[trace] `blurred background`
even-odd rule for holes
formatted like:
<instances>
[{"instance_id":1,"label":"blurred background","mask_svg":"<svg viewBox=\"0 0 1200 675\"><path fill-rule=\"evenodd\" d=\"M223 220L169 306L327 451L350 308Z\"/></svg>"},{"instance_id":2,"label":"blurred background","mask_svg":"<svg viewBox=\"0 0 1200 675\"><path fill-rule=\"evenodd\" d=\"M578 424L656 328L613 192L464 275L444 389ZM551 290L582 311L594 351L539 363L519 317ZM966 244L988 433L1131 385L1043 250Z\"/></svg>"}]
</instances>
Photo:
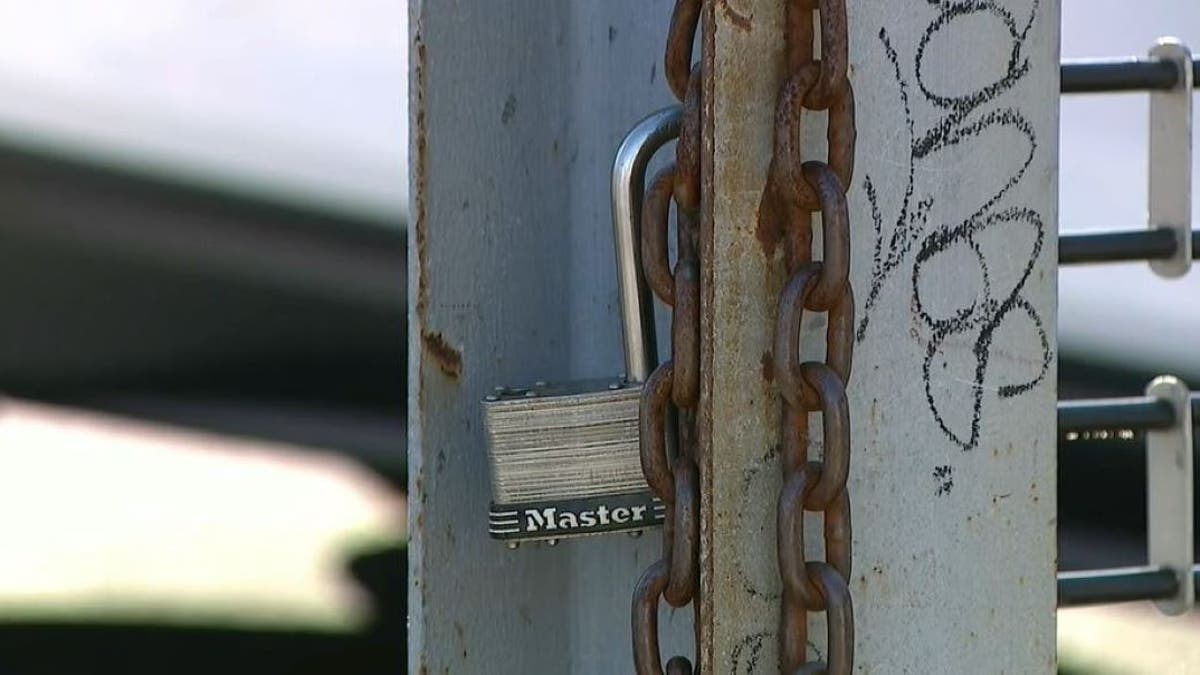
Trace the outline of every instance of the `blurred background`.
<instances>
[{"instance_id":1,"label":"blurred background","mask_svg":"<svg viewBox=\"0 0 1200 675\"><path fill-rule=\"evenodd\" d=\"M0 673L400 673L405 668L405 454L407 130L407 8L403 0L106 0L0 1L0 316L0 524ZM1189 350L1200 330L1198 276L1167 283L1138 264L1063 270L1060 302L1061 386L1063 398L1139 394L1152 375L1172 371L1200 388L1200 359ZM1060 229L1139 227L1145 220L1147 97L1132 95L1067 97L1062 104ZM1144 563L1144 464L1136 439L1063 443L1060 453L1060 557L1063 570ZM1179 663L1200 668L1199 620L1165 620L1137 604L1060 612L1060 648L1065 672L1102 674L1179 672ZM1178 0L1063 0L1063 52L1065 57L1142 55L1157 36L1174 35L1200 48L1200 4Z\"/></svg>"},{"instance_id":2,"label":"blurred background","mask_svg":"<svg viewBox=\"0 0 1200 675\"><path fill-rule=\"evenodd\" d=\"M0 356L0 673L400 673L405 668L405 228L407 193L406 4L402 0L0 1Z\"/></svg>"},{"instance_id":3,"label":"blurred background","mask_svg":"<svg viewBox=\"0 0 1200 675\"><path fill-rule=\"evenodd\" d=\"M1194 273L1170 282L1155 276L1146 264L1064 267L1059 276L1060 398L1140 395L1154 375L1173 372L1200 390L1200 354L1195 350L1200 332L1200 276ZM1143 227L1146 222L1148 95L1139 93L1116 95L1075 95L1062 98L1060 144L1060 232ZM1125 440L1059 442L1059 564L1062 571L1146 564L1144 439L1139 436ZM1183 618L1162 618L1148 603L1059 610L1059 659L1064 672L1109 675L1200 672L1200 618L1195 612ZM1111 0L1062 0L1062 51L1065 58L1144 55L1158 36L1176 36L1200 53L1200 3L1178 0L1145 0L1134 3ZM1193 198L1193 228L1199 220L1200 202ZM1193 170L1193 195L1200 189L1200 174Z\"/></svg>"}]
</instances>

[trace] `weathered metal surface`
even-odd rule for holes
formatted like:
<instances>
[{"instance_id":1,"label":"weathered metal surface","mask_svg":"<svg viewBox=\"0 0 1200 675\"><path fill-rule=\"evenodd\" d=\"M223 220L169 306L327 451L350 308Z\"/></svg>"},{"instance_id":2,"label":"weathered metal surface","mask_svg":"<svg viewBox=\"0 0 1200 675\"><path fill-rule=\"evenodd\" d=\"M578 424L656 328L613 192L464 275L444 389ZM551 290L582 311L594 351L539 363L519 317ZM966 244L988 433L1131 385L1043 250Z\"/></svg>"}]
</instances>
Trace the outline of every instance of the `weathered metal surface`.
<instances>
[{"instance_id":1,"label":"weathered metal surface","mask_svg":"<svg viewBox=\"0 0 1200 675\"><path fill-rule=\"evenodd\" d=\"M663 675L656 622L645 620L658 612L659 596L675 609L691 604L693 616L698 618L700 541L697 411L700 392L700 274L708 262L698 256L701 166L701 65L692 66L692 47L699 20L701 0L676 0L667 33L664 68L671 90L682 103L680 133L675 149L675 161L658 173L645 200L641 233L643 270L649 286L662 301L672 307L671 356L652 373L643 392L641 412L641 464L651 491L665 504L662 559L645 570L634 595L632 621L635 672L639 675ZM677 655L666 663L669 675L690 675L697 660ZM671 205L675 205L676 261L672 268L668 248ZM672 434L676 441L673 455L668 453L667 435ZM665 566L666 584L660 582Z\"/></svg>"},{"instance_id":2,"label":"weathered metal surface","mask_svg":"<svg viewBox=\"0 0 1200 675\"><path fill-rule=\"evenodd\" d=\"M483 525L489 494L480 403L493 386L538 379L564 381L611 375L621 361L620 323L611 242L609 174L620 139L640 118L670 103L662 72L663 34L671 7L669 0L619 0L540 3L507 0L413 1L410 5L412 160L410 270L410 661L409 673L609 673L630 671L629 600L639 573L660 555L656 537L609 536L513 551L490 539ZM665 611L659 616L666 653L691 653L691 613Z\"/></svg>"},{"instance_id":3,"label":"weathered metal surface","mask_svg":"<svg viewBox=\"0 0 1200 675\"><path fill-rule=\"evenodd\" d=\"M852 522L847 482L851 458L850 415L846 392L852 366L854 342L854 298L848 276L852 230L845 191L851 183L856 144L853 89L847 76L848 42L845 0L787 3L785 43L788 71L777 98L772 161L757 218L761 242L776 234L789 243L784 252L784 266L789 278L779 297L772 373L784 409L778 449L783 478L776 514L776 557L781 583L779 634L776 640L780 672L825 670L831 675L848 675L854 671L853 602L848 583L852 573ZM801 361L800 338L806 309L812 322L821 313L826 324L824 361ZM828 146L824 160L807 158L803 147L802 118L820 117L825 110ZM824 522L824 561L804 546L804 512L820 512ZM823 658L810 653L807 637L810 614L823 613L827 626L827 652ZM820 412L824 452L810 454L809 418ZM812 249L812 213L821 213L823 239L819 259ZM819 44L814 37L817 18L821 27Z\"/></svg>"},{"instance_id":4,"label":"weathered metal surface","mask_svg":"<svg viewBox=\"0 0 1200 675\"><path fill-rule=\"evenodd\" d=\"M851 231L851 281L857 290L854 376L848 388L854 454L848 482L853 501L855 673L1051 673L1054 667L1055 303L1058 52L1058 2L1015 0L939 5L849 2L850 76L854 84L859 152L848 196ZM712 3L712 94L708 97L713 186L711 311L705 367L714 384L707 392L711 457L702 517L712 528L703 584L711 595L704 613L713 642L705 672L775 673L780 585L774 553L775 496L779 490L776 384L768 381L777 296L784 284L783 253L756 235L757 210L771 155L774 101L784 73L783 4L772 0L726 0ZM804 117L805 156L825 157L825 126ZM823 620L810 615L810 651L828 656ZM811 322L800 339L804 350L823 343L824 323ZM821 551L822 530L814 520L806 533L808 551ZM820 360L820 346L803 357Z\"/></svg>"}]
</instances>

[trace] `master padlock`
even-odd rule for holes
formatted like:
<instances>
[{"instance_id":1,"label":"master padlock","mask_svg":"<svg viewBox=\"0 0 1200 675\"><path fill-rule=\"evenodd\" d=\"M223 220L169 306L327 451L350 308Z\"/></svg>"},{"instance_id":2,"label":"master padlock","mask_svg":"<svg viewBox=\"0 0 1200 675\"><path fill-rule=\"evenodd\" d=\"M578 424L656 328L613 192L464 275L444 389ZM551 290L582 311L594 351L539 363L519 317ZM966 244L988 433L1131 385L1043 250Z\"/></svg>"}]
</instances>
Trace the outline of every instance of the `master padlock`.
<instances>
[{"instance_id":1,"label":"master padlock","mask_svg":"<svg viewBox=\"0 0 1200 675\"><path fill-rule=\"evenodd\" d=\"M678 106L661 110L638 123L622 142L614 162L611 187L614 238L625 357L625 373L604 379L556 384L539 381L528 387L498 387L483 403L492 494L488 533L494 538L504 540L513 548L525 541L545 541L551 545L563 538L622 531L637 532L662 522L665 506L649 491L639 461L639 406L642 384L657 364L653 301L640 269L640 215L647 164L658 149L679 134L680 111Z\"/></svg>"}]
</instances>

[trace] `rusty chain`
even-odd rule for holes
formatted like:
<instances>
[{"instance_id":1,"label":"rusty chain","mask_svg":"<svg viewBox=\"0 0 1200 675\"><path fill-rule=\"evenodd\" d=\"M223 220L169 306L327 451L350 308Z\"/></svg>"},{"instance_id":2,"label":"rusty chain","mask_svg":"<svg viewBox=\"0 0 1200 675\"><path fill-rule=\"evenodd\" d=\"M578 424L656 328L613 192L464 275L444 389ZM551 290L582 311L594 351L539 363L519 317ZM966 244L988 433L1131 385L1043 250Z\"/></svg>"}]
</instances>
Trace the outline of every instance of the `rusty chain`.
<instances>
[{"instance_id":1,"label":"rusty chain","mask_svg":"<svg viewBox=\"0 0 1200 675\"><path fill-rule=\"evenodd\" d=\"M700 371L700 265L699 254L701 79L699 66L692 67L691 58L702 0L676 0L667 39L664 73L673 94L682 101L683 109L675 162L654 176L643 204L641 247L645 278L656 296L672 307L671 358L654 370L643 387L640 411L640 454L642 468L651 490L665 505L662 557L645 571L634 590L632 624L635 671L638 675L663 675L657 626L660 597L676 608L692 603L694 613L698 610L700 489L696 425ZM693 674L693 661L677 655L667 662L667 675ZM669 216L672 201L676 208L676 259L673 269L669 259ZM678 446L672 454L666 438L669 429Z\"/></svg>"},{"instance_id":2,"label":"rusty chain","mask_svg":"<svg viewBox=\"0 0 1200 675\"><path fill-rule=\"evenodd\" d=\"M777 556L783 589L779 641L781 673L822 672L838 675L852 673L854 644L852 601L847 583L851 573L851 511L847 484L850 462L850 424L846 390L853 359L854 297L849 281L850 237L846 192L852 176L855 151L854 100L848 77L848 39L845 0L787 0L787 77L777 98L774 146L760 217L774 220L785 237L786 268L790 278L781 295L774 344L773 370L783 403L781 451L784 482L777 504ZM695 415L699 397L699 311L700 265L697 240L700 199L700 68L691 64L691 50L698 26L701 0L676 0L667 42L664 73L672 91L684 104L676 161L653 178L642 211L642 255L645 277L656 295L673 308L672 357L652 373L643 389L640 422L641 465L650 488L666 507L662 558L646 569L635 590L632 617L635 670L639 675L663 674L657 627L660 597L676 608L695 602L699 587L699 475ZM826 161L804 161L800 149L803 111L828 111ZM804 310L828 313L824 362L801 362L799 355ZM808 613L827 612L827 664L806 659ZM804 548L804 511L823 513L825 561L808 561ZM813 411L822 413L823 460L808 461L808 417ZM822 260L812 260L812 212L822 214ZM669 216L672 201L676 207L677 257L673 268L669 258ZM666 674L681 675L694 672L691 660L678 655L667 662ZM814 60L815 13L820 17L820 60ZM673 430L679 448L672 454L667 433Z\"/></svg>"},{"instance_id":3,"label":"rusty chain","mask_svg":"<svg viewBox=\"0 0 1200 675\"><path fill-rule=\"evenodd\" d=\"M850 424L846 390L853 358L854 299L849 279L850 235L846 191L852 177L855 148L854 98L848 77L848 39L845 0L787 0L786 41L788 75L777 96L773 153L759 218L774 219L775 230L783 233L788 281L780 297L773 346L773 372L783 403L781 450L783 484L777 506L777 561L782 584L779 648L780 670L784 673L826 672L832 675L852 673L854 643L852 602L848 585L851 573L851 512L847 484L850 462ZM804 161L801 152L801 125L805 111L828 111L826 161ZM804 311L828 313L824 362L801 362L799 354ZM824 664L806 659L808 613L827 612L827 660ZM809 561L805 553L804 511L823 513L825 561ZM821 461L808 461L809 414L816 412L822 416L823 454ZM812 260L812 212L822 213L822 260ZM814 12L819 16L821 61L812 58L815 38Z\"/></svg>"}]
</instances>

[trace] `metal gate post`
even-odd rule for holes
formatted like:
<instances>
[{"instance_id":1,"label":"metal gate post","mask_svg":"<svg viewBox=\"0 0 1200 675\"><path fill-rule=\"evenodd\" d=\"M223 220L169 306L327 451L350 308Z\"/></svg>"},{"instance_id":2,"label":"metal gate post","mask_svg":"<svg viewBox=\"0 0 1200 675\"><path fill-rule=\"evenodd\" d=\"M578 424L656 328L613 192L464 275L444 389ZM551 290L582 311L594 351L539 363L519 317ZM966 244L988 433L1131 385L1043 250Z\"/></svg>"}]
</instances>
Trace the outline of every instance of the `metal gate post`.
<instances>
[{"instance_id":1,"label":"metal gate post","mask_svg":"<svg viewBox=\"0 0 1200 675\"><path fill-rule=\"evenodd\" d=\"M851 77L857 101L857 163L849 190L857 337L854 372L849 385L853 452L849 486L854 526L853 591L857 673L1050 673L1055 664L1055 353L1059 6L1056 0L963 3L849 2ZM776 297L785 281L781 251L765 250L756 231L757 211L771 153L774 102L782 76L783 1L727 0L706 3L704 56L710 76L706 93L706 196L713 209L703 237L713 260L704 299L713 322L705 328L703 419L709 465L703 468L703 672L775 673L779 596L775 546L775 504L781 483L776 452L780 404L769 378ZM810 114L804 120L805 143L815 159L824 156L824 114ZM801 341L808 349L823 343L824 322L812 322ZM823 654L824 626L817 614L808 627L813 649ZM807 549L820 557L820 520L809 520ZM816 417L811 436L821 438Z\"/></svg>"},{"instance_id":2,"label":"metal gate post","mask_svg":"<svg viewBox=\"0 0 1200 675\"><path fill-rule=\"evenodd\" d=\"M611 241L609 174L618 143L634 122L671 102L662 80L663 43L671 0L537 1L498 0L410 1L411 206L409 248L410 598L409 673L617 673L631 670L629 608L632 589L643 569L660 554L659 536L611 536L510 550L487 536L488 486L480 403L495 385L519 385L543 378L561 381L615 375L621 368L620 322ZM690 653L691 613L680 612L661 618L671 653Z\"/></svg>"}]
</instances>

